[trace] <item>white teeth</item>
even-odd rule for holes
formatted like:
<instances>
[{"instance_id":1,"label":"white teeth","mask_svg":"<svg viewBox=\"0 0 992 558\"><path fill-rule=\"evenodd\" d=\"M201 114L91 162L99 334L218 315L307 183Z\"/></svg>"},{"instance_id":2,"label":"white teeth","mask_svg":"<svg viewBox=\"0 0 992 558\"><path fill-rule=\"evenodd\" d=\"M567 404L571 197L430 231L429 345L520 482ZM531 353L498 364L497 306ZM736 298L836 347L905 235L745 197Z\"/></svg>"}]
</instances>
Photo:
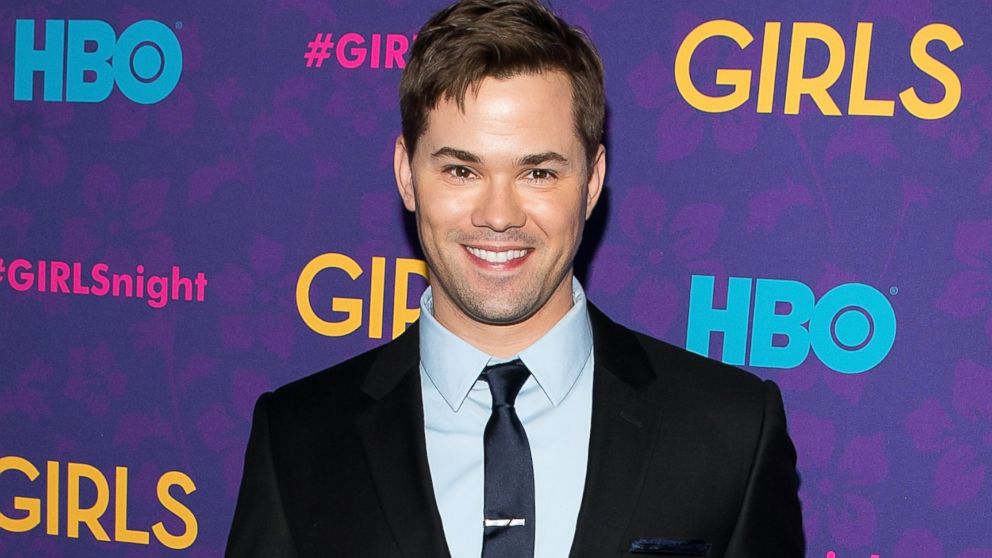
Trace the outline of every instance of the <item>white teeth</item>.
<instances>
[{"instance_id":1,"label":"white teeth","mask_svg":"<svg viewBox=\"0 0 992 558\"><path fill-rule=\"evenodd\" d=\"M466 247L470 253L479 258L490 263L505 263L522 257L527 254L527 250L511 250L498 252L480 249L472 247Z\"/></svg>"}]
</instances>

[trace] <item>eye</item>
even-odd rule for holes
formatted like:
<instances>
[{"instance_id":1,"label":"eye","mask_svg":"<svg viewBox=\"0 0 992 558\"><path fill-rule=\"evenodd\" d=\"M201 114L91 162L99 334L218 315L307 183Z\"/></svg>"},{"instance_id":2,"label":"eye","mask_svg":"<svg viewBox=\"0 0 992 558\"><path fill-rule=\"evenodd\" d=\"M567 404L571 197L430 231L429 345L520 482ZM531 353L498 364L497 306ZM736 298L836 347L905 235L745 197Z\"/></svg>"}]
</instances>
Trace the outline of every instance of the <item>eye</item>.
<instances>
[{"instance_id":1,"label":"eye","mask_svg":"<svg viewBox=\"0 0 992 558\"><path fill-rule=\"evenodd\" d=\"M443 172L447 175L459 181L463 181L468 180L474 177L474 173L470 168L459 165L451 165L443 169Z\"/></svg>"},{"instance_id":2,"label":"eye","mask_svg":"<svg viewBox=\"0 0 992 558\"><path fill-rule=\"evenodd\" d=\"M558 178L556 173L548 169L535 168L537 169L532 169L526 173L525 177L531 181L542 184L554 181Z\"/></svg>"}]
</instances>

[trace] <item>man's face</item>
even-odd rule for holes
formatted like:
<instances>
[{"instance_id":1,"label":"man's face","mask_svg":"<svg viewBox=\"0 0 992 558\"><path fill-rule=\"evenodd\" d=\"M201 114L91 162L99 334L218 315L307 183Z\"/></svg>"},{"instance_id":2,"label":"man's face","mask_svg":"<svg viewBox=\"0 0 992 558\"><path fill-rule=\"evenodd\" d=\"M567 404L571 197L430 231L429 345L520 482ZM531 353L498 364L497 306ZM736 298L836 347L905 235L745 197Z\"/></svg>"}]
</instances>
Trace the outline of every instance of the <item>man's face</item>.
<instances>
[{"instance_id":1,"label":"man's face","mask_svg":"<svg viewBox=\"0 0 992 558\"><path fill-rule=\"evenodd\" d=\"M453 101L445 101L429 114L426 129L411 160L401 139L397 141L395 163L398 186L406 208L415 212L420 240L430 268L436 315L443 309L485 324L513 324L523 322L538 313L563 315L571 305L571 266L582 235L583 226L598 198L605 169L605 157L601 145L591 168L574 126L570 82L562 73L552 72L544 74L525 74L505 79L485 78L475 96L469 89L462 112Z\"/></svg>"}]
</instances>

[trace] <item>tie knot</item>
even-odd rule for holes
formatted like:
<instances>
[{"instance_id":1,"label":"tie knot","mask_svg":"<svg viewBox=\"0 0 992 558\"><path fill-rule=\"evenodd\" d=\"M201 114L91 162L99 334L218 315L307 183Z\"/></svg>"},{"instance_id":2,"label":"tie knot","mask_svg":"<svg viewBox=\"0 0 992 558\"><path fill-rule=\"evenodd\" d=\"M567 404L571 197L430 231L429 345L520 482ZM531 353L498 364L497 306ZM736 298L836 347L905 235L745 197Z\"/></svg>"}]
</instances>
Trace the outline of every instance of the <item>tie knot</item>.
<instances>
[{"instance_id":1,"label":"tie knot","mask_svg":"<svg viewBox=\"0 0 992 558\"><path fill-rule=\"evenodd\" d=\"M482 377L489 385L493 401L493 408L504 406L513 406L520 390L530 375L529 371L519 359L511 362L488 366L484 369Z\"/></svg>"}]
</instances>

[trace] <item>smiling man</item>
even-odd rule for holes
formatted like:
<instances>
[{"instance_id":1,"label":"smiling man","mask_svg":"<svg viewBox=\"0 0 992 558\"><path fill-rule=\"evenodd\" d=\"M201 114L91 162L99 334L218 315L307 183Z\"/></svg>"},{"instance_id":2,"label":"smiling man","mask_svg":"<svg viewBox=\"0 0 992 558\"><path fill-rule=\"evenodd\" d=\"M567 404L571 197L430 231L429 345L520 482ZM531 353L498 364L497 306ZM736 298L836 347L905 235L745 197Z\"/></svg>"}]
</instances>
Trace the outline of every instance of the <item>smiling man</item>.
<instances>
[{"instance_id":1,"label":"smiling man","mask_svg":"<svg viewBox=\"0 0 992 558\"><path fill-rule=\"evenodd\" d=\"M572 266L586 220L590 215L602 189L606 155L601 144L588 156L575 130L569 78L559 70L501 78L485 77L460 101L445 98L431 111L421 137L397 140L395 159L397 181L405 207L416 214L421 244L432 275L433 317L447 329L470 344L500 358L518 354L550 330L573 306Z\"/></svg>"},{"instance_id":2,"label":"smiling man","mask_svg":"<svg viewBox=\"0 0 992 558\"><path fill-rule=\"evenodd\" d=\"M547 558L641 555L788 558L805 554L794 449L787 433L781 397L774 384L627 329L611 321L587 301L572 268L584 227L602 192L607 162L602 140L605 106L602 63L586 36L530 0L468 0L437 13L419 33L401 82L402 136L396 140L394 168L401 201L414 215L432 281L421 301L421 319L396 341L262 396L257 404L227 556L293 556Z\"/></svg>"}]
</instances>

